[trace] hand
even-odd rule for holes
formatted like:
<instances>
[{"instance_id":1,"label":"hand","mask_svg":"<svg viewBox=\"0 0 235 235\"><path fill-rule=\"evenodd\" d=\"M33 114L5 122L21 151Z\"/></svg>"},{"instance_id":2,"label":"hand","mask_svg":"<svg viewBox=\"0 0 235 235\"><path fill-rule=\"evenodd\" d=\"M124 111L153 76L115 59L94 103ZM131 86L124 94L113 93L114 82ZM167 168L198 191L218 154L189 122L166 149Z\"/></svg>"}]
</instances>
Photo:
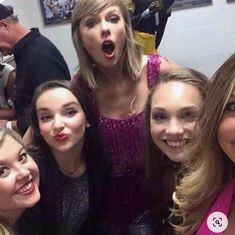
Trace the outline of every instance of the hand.
<instances>
[{"instance_id":1,"label":"hand","mask_svg":"<svg viewBox=\"0 0 235 235\"><path fill-rule=\"evenodd\" d=\"M148 8L150 13L155 13L161 11L164 7L163 1L161 0L156 0L154 1L150 4Z\"/></svg>"}]
</instances>

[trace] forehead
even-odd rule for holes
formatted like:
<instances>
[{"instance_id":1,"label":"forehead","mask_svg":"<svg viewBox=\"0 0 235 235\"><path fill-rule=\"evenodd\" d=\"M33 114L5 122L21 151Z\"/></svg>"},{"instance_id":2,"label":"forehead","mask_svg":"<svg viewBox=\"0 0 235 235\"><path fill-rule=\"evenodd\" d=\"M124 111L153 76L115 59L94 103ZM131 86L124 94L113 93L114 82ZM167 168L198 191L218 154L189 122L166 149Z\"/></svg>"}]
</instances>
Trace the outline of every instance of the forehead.
<instances>
[{"instance_id":1,"label":"forehead","mask_svg":"<svg viewBox=\"0 0 235 235\"><path fill-rule=\"evenodd\" d=\"M156 88L153 94L152 99L152 103L165 103L170 101L171 102L185 102L189 101L190 102L196 100L200 97L200 91L194 86L188 83L183 82L179 81L171 81L164 83L160 83Z\"/></svg>"},{"instance_id":2,"label":"forehead","mask_svg":"<svg viewBox=\"0 0 235 235\"><path fill-rule=\"evenodd\" d=\"M95 11L90 11L85 14L82 18L83 19L88 16L103 15L108 14L112 12L119 13L117 14L122 14L120 7L116 5L112 5L114 6L109 6L104 8L93 10Z\"/></svg>"},{"instance_id":3,"label":"forehead","mask_svg":"<svg viewBox=\"0 0 235 235\"><path fill-rule=\"evenodd\" d=\"M13 155L13 156L18 154L18 152L23 146L17 141L12 137L8 135L6 135L1 145L0 150L0 162L11 158L9 157Z\"/></svg>"},{"instance_id":4,"label":"forehead","mask_svg":"<svg viewBox=\"0 0 235 235\"><path fill-rule=\"evenodd\" d=\"M45 104L48 103L56 101L58 102L65 101L71 101L78 102L77 98L74 95L71 91L65 88L59 87L57 88L55 88L47 90L40 95L37 100L36 104L43 103Z\"/></svg>"}]
</instances>

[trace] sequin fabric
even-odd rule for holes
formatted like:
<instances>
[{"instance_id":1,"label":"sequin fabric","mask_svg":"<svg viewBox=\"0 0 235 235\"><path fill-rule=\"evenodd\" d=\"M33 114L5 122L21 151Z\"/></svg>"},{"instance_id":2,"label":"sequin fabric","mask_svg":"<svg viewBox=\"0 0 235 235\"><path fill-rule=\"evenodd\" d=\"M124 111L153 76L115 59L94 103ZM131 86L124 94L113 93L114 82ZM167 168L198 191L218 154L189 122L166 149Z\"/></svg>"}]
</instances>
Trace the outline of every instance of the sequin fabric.
<instances>
[{"instance_id":1,"label":"sequin fabric","mask_svg":"<svg viewBox=\"0 0 235 235\"><path fill-rule=\"evenodd\" d=\"M147 209L148 209L148 200L145 182L144 155L144 145L145 141L144 128L144 112L142 112L125 119L111 119L99 115L99 118L101 133L105 146L111 153L113 165L112 180L112 187L110 193L110 197L108 214L110 231L110 235L119 235L135 217L139 215ZM148 55L147 75L149 88L153 86L160 70L160 56L157 54Z\"/></svg>"}]
</instances>

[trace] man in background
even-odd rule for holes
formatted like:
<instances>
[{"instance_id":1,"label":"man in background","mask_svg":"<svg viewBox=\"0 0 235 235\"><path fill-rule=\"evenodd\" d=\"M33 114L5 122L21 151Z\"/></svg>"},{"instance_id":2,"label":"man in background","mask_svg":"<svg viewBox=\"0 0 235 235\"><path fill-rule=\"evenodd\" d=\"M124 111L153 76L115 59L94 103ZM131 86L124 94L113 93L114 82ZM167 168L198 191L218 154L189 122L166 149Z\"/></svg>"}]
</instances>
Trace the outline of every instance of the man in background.
<instances>
[{"instance_id":1,"label":"man in background","mask_svg":"<svg viewBox=\"0 0 235 235\"><path fill-rule=\"evenodd\" d=\"M0 126L14 129L23 135L29 126L29 110L33 94L36 88L42 83L49 80L58 79L62 79L70 80L70 75L68 67L62 55L52 42L40 34L38 28L34 28L30 29L20 23L17 15L15 15L12 7L0 4L0 52L4 56L14 54L16 65L15 96L14 102L15 106L16 120L10 121L0 120Z\"/></svg>"}]
</instances>

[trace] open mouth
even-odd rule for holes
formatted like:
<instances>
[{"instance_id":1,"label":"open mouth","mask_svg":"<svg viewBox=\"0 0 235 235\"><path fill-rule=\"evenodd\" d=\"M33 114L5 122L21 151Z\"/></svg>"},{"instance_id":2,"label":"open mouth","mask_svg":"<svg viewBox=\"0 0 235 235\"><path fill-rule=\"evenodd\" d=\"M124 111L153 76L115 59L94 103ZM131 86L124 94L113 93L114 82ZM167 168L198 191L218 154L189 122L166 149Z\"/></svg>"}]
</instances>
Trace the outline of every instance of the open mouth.
<instances>
[{"instance_id":1,"label":"open mouth","mask_svg":"<svg viewBox=\"0 0 235 235\"><path fill-rule=\"evenodd\" d=\"M103 52L104 52L105 56L109 58L114 56L115 45L114 44L112 41L105 41L103 42L101 47Z\"/></svg>"},{"instance_id":2,"label":"open mouth","mask_svg":"<svg viewBox=\"0 0 235 235\"><path fill-rule=\"evenodd\" d=\"M31 194L34 190L35 188L33 179L29 181L25 184L19 189L15 192L18 194L23 195L27 195Z\"/></svg>"}]
</instances>

